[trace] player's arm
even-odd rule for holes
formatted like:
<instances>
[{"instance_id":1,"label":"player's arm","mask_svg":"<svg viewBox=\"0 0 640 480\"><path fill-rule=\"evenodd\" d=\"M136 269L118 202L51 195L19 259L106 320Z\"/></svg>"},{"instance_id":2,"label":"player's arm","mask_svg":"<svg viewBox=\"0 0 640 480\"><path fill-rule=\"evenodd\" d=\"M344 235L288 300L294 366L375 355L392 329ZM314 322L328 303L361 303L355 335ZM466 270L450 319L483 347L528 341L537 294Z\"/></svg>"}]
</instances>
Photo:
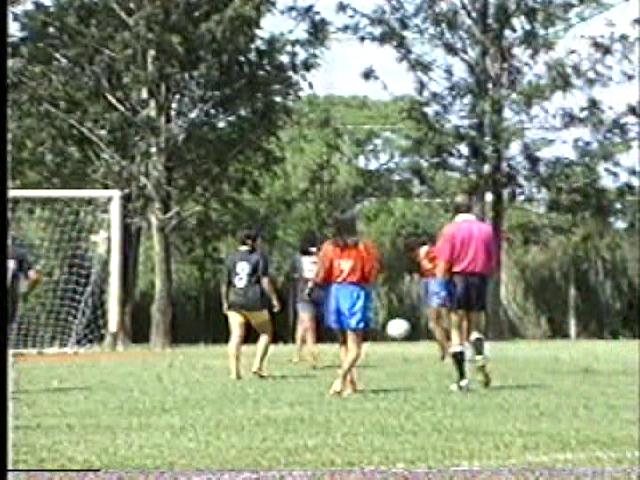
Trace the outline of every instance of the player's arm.
<instances>
[{"instance_id":1,"label":"player's arm","mask_svg":"<svg viewBox=\"0 0 640 480\"><path fill-rule=\"evenodd\" d=\"M268 264L268 260L266 255L262 254L260 260L259 273L261 281L261 285L264 290L268 294L271 301L273 311L276 312L280 311L281 307L277 294L275 287L272 280L269 275Z\"/></svg>"},{"instance_id":2,"label":"player's arm","mask_svg":"<svg viewBox=\"0 0 640 480\"><path fill-rule=\"evenodd\" d=\"M322 246L318 255L318 266L315 277L312 282L312 285L321 285L329 282L331 276L332 254L333 249L330 241L326 241Z\"/></svg>"},{"instance_id":3,"label":"player's arm","mask_svg":"<svg viewBox=\"0 0 640 480\"><path fill-rule=\"evenodd\" d=\"M451 237L449 228L445 227L440 235L434 248L434 251L436 259L435 274L437 278L446 278L450 276L452 261Z\"/></svg>"},{"instance_id":4,"label":"player's arm","mask_svg":"<svg viewBox=\"0 0 640 480\"><path fill-rule=\"evenodd\" d=\"M367 241L363 243L365 254L365 276L367 280L367 283L374 283L381 270L382 266L382 259L379 251L375 244L371 242Z\"/></svg>"},{"instance_id":5,"label":"player's arm","mask_svg":"<svg viewBox=\"0 0 640 480\"><path fill-rule=\"evenodd\" d=\"M271 299L272 307L273 311L276 312L280 311L281 307L273 282L269 276L263 276L261 279L261 283L263 288L267 293Z\"/></svg>"}]
</instances>

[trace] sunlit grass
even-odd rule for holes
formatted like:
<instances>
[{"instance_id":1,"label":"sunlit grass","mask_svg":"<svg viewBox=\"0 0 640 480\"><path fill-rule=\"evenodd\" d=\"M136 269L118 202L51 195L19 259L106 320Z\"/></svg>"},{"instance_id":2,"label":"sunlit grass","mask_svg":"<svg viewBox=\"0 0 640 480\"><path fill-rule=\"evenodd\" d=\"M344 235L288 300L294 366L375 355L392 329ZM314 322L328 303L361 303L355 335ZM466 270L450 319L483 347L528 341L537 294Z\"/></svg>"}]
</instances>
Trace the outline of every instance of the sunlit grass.
<instances>
[{"instance_id":1,"label":"sunlit grass","mask_svg":"<svg viewBox=\"0 0 640 480\"><path fill-rule=\"evenodd\" d=\"M236 383L227 378L225 346L187 347L165 352L106 360L16 362L14 366L12 441L12 461L15 468L207 469L345 468L366 466L420 468L463 466L621 466L638 464L639 386L638 342L517 342L491 344L494 386L486 391L477 386L468 394L450 392L447 387L453 379L452 365L439 363L434 343L371 343L359 372L366 391L344 400L326 396L337 365L337 346L322 345L322 367L314 371L305 364L291 365L292 346L275 346L268 362L273 379L246 378ZM255 349L251 344L243 351L246 374Z\"/></svg>"}]
</instances>

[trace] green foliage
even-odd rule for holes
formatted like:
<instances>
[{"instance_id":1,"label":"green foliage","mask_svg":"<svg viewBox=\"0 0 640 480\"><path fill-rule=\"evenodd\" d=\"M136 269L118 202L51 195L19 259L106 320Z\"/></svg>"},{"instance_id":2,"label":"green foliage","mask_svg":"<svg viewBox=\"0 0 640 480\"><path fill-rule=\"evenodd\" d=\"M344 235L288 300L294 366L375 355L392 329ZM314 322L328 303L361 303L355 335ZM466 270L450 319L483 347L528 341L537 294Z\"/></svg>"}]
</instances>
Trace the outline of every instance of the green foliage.
<instances>
[{"instance_id":1,"label":"green foliage","mask_svg":"<svg viewBox=\"0 0 640 480\"><path fill-rule=\"evenodd\" d=\"M258 176L279 161L275 141L307 74L317 65L318 56L326 40L327 23L312 9L291 9L304 31L295 37L263 32L260 27L263 17L275 11L275 2L254 0L216 2L183 0L169 3L161 1L60 0L47 7L39 2L15 15L22 32L9 42L9 105L11 110L12 174L16 181L13 186L115 187L126 194L128 222L150 221L154 240L156 302L153 325L165 324L154 331L166 333L170 312L172 285L171 231L195 209L211 212L217 206L226 209L240 190L256 191ZM203 224L202 233L214 226L203 214L193 222ZM200 260L211 258L211 252L199 248Z\"/></svg>"},{"instance_id":2,"label":"green foliage","mask_svg":"<svg viewBox=\"0 0 640 480\"><path fill-rule=\"evenodd\" d=\"M181 348L161 353L134 351L101 361L80 355L75 361L55 364L45 358L30 362L16 362L9 437L12 448L13 468L99 468L111 470L205 471L209 469L311 469L381 467L391 468L512 467L554 467L559 468L637 466L638 457L638 355L636 342L500 342L490 345L495 386L487 390L474 389L467 395L453 395L447 388L455 375L449 364L439 364L435 343L370 343L358 372L366 391L342 401L326 395L339 361L336 345L321 345L321 368L313 370L290 363L293 347L275 347L270 355L268 365L275 378L263 381L251 377L235 383L229 380L225 346ZM242 351L245 373L256 350L253 344ZM465 428L450 428L454 418Z\"/></svg>"},{"instance_id":3,"label":"green foliage","mask_svg":"<svg viewBox=\"0 0 640 480\"><path fill-rule=\"evenodd\" d=\"M485 0L477 1L462 0L454 2L401 0L361 10L347 1L339 2L338 11L346 15L339 29L364 41L391 47L416 81L415 97L406 115L419 127L410 133L411 144L402 153L423 167L412 171L454 171L466 179L459 187L474 191L490 190L497 200L507 188L515 197L539 200L541 195L559 187L563 181L557 170L580 168L599 178L603 167L624 182L624 172L632 175L630 182L637 181L637 172L619 163L621 153L629 150L638 130L638 106L630 104L618 110L608 107L594 97L597 88L633 81L637 76L633 53L638 43L627 34L612 29L609 34L590 36L577 46L564 47L563 40L572 27L611 8L612 2L559 0L554 2ZM567 156L548 150L562 131L581 128L584 133L574 142L575 155ZM492 215L495 222L502 224L501 205L495 203ZM585 199L594 182L583 182L579 196ZM384 80L384 72L367 71L366 79Z\"/></svg>"},{"instance_id":4,"label":"green foliage","mask_svg":"<svg viewBox=\"0 0 640 480\"><path fill-rule=\"evenodd\" d=\"M578 328L581 335L601 337L634 336L638 335L638 324L632 320L638 316L638 291L637 258L632 252L637 246L636 236L623 231L603 227L596 217L575 226L576 219L569 215L561 215L549 212L543 215L521 209L512 209L509 213L507 228L511 238L507 252L509 260L508 280L510 284L505 302L514 304L516 320L519 324L519 334L527 336L527 320L532 326L544 319L537 335L567 336L567 301L570 279L574 278L578 296L577 311ZM523 310L518 311L514 297L521 297Z\"/></svg>"}]
</instances>

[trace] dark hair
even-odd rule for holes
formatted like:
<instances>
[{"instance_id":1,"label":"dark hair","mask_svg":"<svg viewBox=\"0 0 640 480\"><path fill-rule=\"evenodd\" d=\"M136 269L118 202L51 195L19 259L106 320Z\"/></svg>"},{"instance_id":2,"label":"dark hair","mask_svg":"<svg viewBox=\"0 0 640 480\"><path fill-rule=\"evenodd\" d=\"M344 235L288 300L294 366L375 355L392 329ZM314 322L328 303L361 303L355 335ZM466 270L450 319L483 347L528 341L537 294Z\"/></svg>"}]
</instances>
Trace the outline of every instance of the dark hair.
<instances>
[{"instance_id":1,"label":"dark hair","mask_svg":"<svg viewBox=\"0 0 640 480\"><path fill-rule=\"evenodd\" d=\"M472 213L472 204L471 197L467 194L459 194L454 198L453 207L453 214L456 215L464 213Z\"/></svg>"},{"instance_id":2,"label":"dark hair","mask_svg":"<svg viewBox=\"0 0 640 480\"><path fill-rule=\"evenodd\" d=\"M433 244L435 241L435 236L432 232L427 232L420 235L410 236L404 240L404 248L407 253L412 253L416 250L422 246L429 244Z\"/></svg>"},{"instance_id":3,"label":"dark hair","mask_svg":"<svg viewBox=\"0 0 640 480\"><path fill-rule=\"evenodd\" d=\"M312 253L311 250L313 248L317 248L319 243L317 235L311 231L307 231L302 237L300 242L299 249L299 253L305 255Z\"/></svg>"},{"instance_id":4,"label":"dark hair","mask_svg":"<svg viewBox=\"0 0 640 480\"><path fill-rule=\"evenodd\" d=\"M410 237L405 239L403 243L403 246L406 253L411 254L414 252L424 244L423 240L419 237Z\"/></svg>"},{"instance_id":5,"label":"dark hair","mask_svg":"<svg viewBox=\"0 0 640 480\"><path fill-rule=\"evenodd\" d=\"M338 214L334 219L334 236L333 240L335 244L341 247L356 245L359 241L357 227L357 218L355 214L351 213Z\"/></svg>"},{"instance_id":6,"label":"dark hair","mask_svg":"<svg viewBox=\"0 0 640 480\"><path fill-rule=\"evenodd\" d=\"M259 235L256 229L252 228L246 228L239 231L237 238L238 242L242 245L253 247L258 239Z\"/></svg>"}]
</instances>

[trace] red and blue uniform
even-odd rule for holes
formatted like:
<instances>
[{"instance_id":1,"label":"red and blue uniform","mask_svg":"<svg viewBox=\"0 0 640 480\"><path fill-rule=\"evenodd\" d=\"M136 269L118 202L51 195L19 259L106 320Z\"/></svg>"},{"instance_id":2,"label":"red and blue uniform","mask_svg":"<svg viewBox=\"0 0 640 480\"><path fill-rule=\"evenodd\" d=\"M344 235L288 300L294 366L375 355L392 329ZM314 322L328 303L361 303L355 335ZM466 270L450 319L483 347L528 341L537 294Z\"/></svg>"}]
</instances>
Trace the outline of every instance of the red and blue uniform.
<instances>
[{"instance_id":1,"label":"red and blue uniform","mask_svg":"<svg viewBox=\"0 0 640 480\"><path fill-rule=\"evenodd\" d=\"M446 308L450 307L453 294L453 284L449 278L440 278L435 275L437 260L434 247L430 245L423 245L417 250L416 254L420 269L420 275L422 278L422 297L424 306L430 308Z\"/></svg>"},{"instance_id":2,"label":"red and blue uniform","mask_svg":"<svg viewBox=\"0 0 640 480\"><path fill-rule=\"evenodd\" d=\"M375 281L380 270L380 257L377 249L373 243L362 240L344 244L333 240L324 243L319 254L319 269L315 281L328 286L327 296L325 304L325 323L330 329L345 331L364 331L370 329L372 322L372 309L373 303L371 286Z\"/></svg>"}]
</instances>

